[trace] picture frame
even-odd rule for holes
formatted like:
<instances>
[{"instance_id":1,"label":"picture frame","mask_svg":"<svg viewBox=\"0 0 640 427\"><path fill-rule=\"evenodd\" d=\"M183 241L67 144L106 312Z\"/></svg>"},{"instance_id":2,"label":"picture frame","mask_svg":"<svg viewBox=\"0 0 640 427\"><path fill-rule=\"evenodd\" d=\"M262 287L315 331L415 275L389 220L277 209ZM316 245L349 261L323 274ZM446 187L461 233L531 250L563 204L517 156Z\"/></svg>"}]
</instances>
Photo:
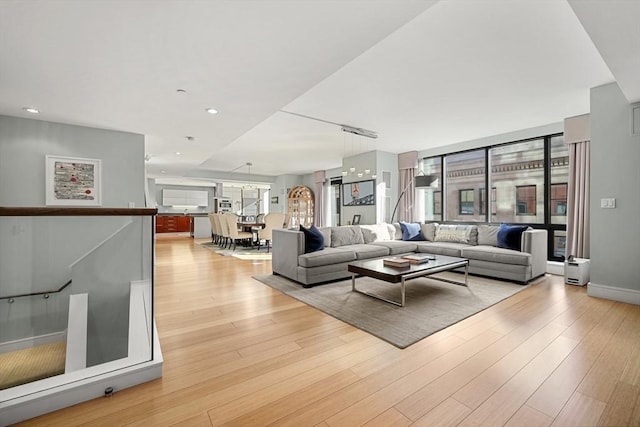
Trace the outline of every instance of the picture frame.
<instances>
[{"instance_id":1,"label":"picture frame","mask_svg":"<svg viewBox=\"0 0 640 427\"><path fill-rule=\"evenodd\" d=\"M356 206L375 205L375 180L366 180L357 182L342 184L342 206Z\"/></svg>"},{"instance_id":2,"label":"picture frame","mask_svg":"<svg viewBox=\"0 0 640 427\"><path fill-rule=\"evenodd\" d=\"M68 206L101 206L101 160L51 155L45 155L45 205Z\"/></svg>"},{"instance_id":3,"label":"picture frame","mask_svg":"<svg viewBox=\"0 0 640 427\"><path fill-rule=\"evenodd\" d=\"M352 225L358 225L360 224L361 216L360 214L354 214L352 220Z\"/></svg>"},{"instance_id":4,"label":"picture frame","mask_svg":"<svg viewBox=\"0 0 640 427\"><path fill-rule=\"evenodd\" d=\"M272 196L271 199L271 204L277 204L279 203L279 199L278 196Z\"/></svg>"}]
</instances>

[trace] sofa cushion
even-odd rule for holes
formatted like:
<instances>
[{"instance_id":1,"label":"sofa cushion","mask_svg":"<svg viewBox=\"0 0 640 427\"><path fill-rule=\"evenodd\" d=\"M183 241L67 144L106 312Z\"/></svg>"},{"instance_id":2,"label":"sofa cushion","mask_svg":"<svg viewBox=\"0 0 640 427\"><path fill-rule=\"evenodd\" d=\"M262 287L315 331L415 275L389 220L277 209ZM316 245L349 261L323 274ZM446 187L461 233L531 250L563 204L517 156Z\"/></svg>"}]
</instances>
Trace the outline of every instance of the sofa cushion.
<instances>
[{"instance_id":1,"label":"sofa cushion","mask_svg":"<svg viewBox=\"0 0 640 427\"><path fill-rule=\"evenodd\" d=\"M497 246L500 248L511 249L517 251L521 251L521 245L522 233L529 227L525 226L512 226L505 224L501 224L497 234Z\"/></svg>"},{"instance_id":2,"label":"sofa cushion","mask_svg":"<svg viewBox=\"0 0 640 427\"><path fill-rule=\"evenodd\" d=\"M305 242L305 247L304 252L306 253L315 252L324 249L324 237L322 233L313 225L308 229L301 225L300 224L299 229L304 234Z\"/></svg>"},{"instance_id":3,"label":"sofa cushion","mask_svg":"<svg viewBox=\"0 0 640 427\"><path fill-rule=\"evenodd\" d=\"M425 224L421 224L421 230L425 240L429 241L433 241L435 240L435 236L438 225L437 223L427 223Z\"/></svg>"},{"instance_id":4,"label":"sofa cushion","mask_svg":"<svg viewBox=\"0 0 640 427\"><path fill-rule=\"evenodd\" d=\"M375 224L373 225L361 225L360 228L362 232L364 241L365 244L374 242L379 241L384 241L393 240L389 233L389 229L387 224Z\"/></svg>"},{"instance_id":5,"label":"sofa cushion","mask_svg":"<svg viewBox=\"0 0 640 427\"><path fill-rule=\"evenodd\" d=\"M482 245L498 247L497 240L497 234L500 226L496 225L477 225L478 233L478 245Z\"/></svg>"},{"instance_id":6,"label":"sofa cushion","mask_svg":"<svg viewBox=\"0 0 640 427\"><path fill-rule=\"evenodd\" d=\"M424 237L422 234L421 227L419 223L407 223L400 220L400 225L402 232L402 240L407 241L425 241Z\"/></svg>"},{"instance_id":7,"label":"sofa cushion","mask_svg":"<svg viewBox=\"0 0 640 427\"><path fill-rule=\"evenodd\" d=\"M531 264L531 254L523 252L516 251L509 249L499 248L491 246L482 246L472 246L462 249L462 256L465 258L498 263L504 264L521 265L527 266Z\"/></svg>"},{"instance_id":8,"label":"sofa cushion","mask_svg":"<svg viewBox=\"0 0 640 427\"><path fill-rule=\"evenodd\" d=\"M390 255L395 255L408 253L416 251L417 246L417 242L406 241L398 240L394 240L390 241L386 241L376 242L369 244L372 246L380 246L384 247L388 249Z\"/></svg>"},{"instance_id":9,"label":"sofa cushion","mask_svg":"<svg viewBox=\"0 0 640 427\"><path fill-rule=\"evenodd\" d=\"M307 268L353 261L356 259L355 253L351 250L345 250L328 247L322 250L301 255L298 256L298 265Z\"/></svg>"},{"instance_id":10,"label":"sofa cushion","mask_svg":"<svg viewBox=\"0 0 640 427\"><path fill-rule=\"evenodd\" d=\"M464 225L442 224L437 227L434 240L436 242L446 242L463 243L477 245L477 227L474 225Z\"/></svg>"},{"instance_id":11,"label":"sofa cushion","mask_svg":"<svg viewBox=\"0 0 640 427\"><path fill-rule=\"evenodd\" d=\"M418 243L417 247L417 251L423 253L427 253L439 255L444 255L448 256L461 257L461 253L462 249L467 248L472 246L467 244L451 242L427 242L423 243Z\"/></svg>"},{"instance_id":12,"label":"sofa cushion","mask_svg":"<svg viewBox=\"0 0 640 427\"><path fill-rule=\"evenodd\" d=\"M338 247L347 245L358 244L364 244L364 239L360 227L356 225L357 226L347 226L331 227L331 247Z\"/></svg>"},{"instance_id":13,"label":"sofa cushion","mask_svg":"<svg viewBox=\"0 0 640 427\"><path fill-rule=\"evenodd\" d=\"M387 248L382 246L378 246L374 244L358 244L356 245L349 245L343 246L338 249L343 250L351 250L355 252L356 259L367 259L372 258L383 257L389 255L390 250Z\"/></svg>"}]
</instances>

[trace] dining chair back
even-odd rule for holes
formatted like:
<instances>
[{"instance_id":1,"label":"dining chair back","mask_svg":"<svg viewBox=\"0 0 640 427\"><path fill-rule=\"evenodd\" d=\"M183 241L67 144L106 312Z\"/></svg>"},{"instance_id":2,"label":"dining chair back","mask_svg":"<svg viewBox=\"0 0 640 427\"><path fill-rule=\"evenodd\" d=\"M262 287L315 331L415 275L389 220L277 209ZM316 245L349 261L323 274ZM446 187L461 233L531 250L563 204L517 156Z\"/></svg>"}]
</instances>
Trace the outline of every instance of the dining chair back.
<instances>
[{"instance_id":1,"label":"dining chair back","mask_svg":"<svg viewBox=\"0 0 640 427\"><path fill-rule=\"evenodd\" d=\"M270 247L270 243L272 239L272 229L279 229L283 228L284 221L286 215L282 213L270 213L265 216L264 221L265 225L264 228L258 231L258 238L260 241L264 240L267 247L267 252L269 252Z\"/></svg>"}]
</instances>

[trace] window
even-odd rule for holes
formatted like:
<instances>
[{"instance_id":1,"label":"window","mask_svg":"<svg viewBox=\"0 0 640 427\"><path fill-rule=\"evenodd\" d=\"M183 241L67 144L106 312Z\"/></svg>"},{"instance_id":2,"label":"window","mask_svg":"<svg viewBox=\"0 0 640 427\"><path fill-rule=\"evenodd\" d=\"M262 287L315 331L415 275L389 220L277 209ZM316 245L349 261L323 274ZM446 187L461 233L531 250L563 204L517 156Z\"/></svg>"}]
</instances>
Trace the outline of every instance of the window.
<instances>
[{"instance_id":1,"label":"window","mask_svg":"<svg viewBox=\"0 0 640 427\"><path fill-rule=\"evenodd\" d=\"M566 231L555 230L551 233L553 237L553 257L562 258L566 256L565 250L566 242Z\"/></svg>"},{"instance_id":2,"label":"window","mask_svg":"<svg viewBox=\"0 0 640 427\"><path fill-rule=\"evenodd\" d=\"M536 185L530 185L526 186L516 186L516 215L536 215Z\"/></svg>"},{"instance_id":3,"label":"window","mask_svg":"<svg viewBox=\"0 0 640 427\"><path fill-rule=\"evenodd\" d=\"M444 156L446 178L445 183L444 220L451 221L459 220L464 221L486 221L486 216L480 216L479 210L475 209L475 199L474 195L477 190L485 186L486 176L485 172L486 168L486 149L481 149Z\"/></svg>"},{"instance_id":4,"label":"window","mask_svg":"<svg viewBox=\"0 0 640 427\"><path fill-rule=\"evenodd\" d=\"M543 198L545 169L545 140L541 138L527 141L507 144L489 149L491 170L489 178L491 186L497 188L496 210L492 209L492 213L490 217L492 222L523 223L545 223ZM540 198L536 193L536 189L540 189ZM538 208L537 204L538 200L542 201Z\"/></svg>"},{"instance_id":5,"label":"window","mask_svg":"<svg viewBox=\"0 0 640 427\"><path fill-rule=\"evenodd\" d=\"M557 224L566 225L567 218L566 214L567 210L567 204L569 157L567 145L564 142L564 137L561 135L552 137L550 141L549 170L550 168L550 195L549 193L550 203L549 208L550 216L549 220L551 224Z\"/></svg>"},{"instance_id":6,"label":"window","mask_svg":"<svg viewBox=\"0 0 640 427\"><path fill-rule=\"evenodd\" d=\"M485 188L481 188L479 191L480 215L486 215L486 192ZM491 210L493 215L495 215L497 211L497 207L496 200L497 190L494 186L491 191L491 206L492 206Z\"/></svg>"},{"instance_id":7,"label":"window","mask_svg":"<svg viewBox=\"0 0 640 427\"><path fill-rule=\"evenodd\" d=\"M434 191L433 196L434 194L433 201L433 211L434 215L442 215L442 192L440 191Z\"/></svg>"},{"instance_id":8,"label":"window","mask_svg":"<svg viewBox=\"0 0 640 427\"><path fill-rule=\"evenodd\" d=\"M567 212L567 191L568 185L565 183L558 184L551 184L551 216L566 216Z\"/></svg>"},{"instance_id":9,"label":"window","mask_svg":"<svg viewBox=\"0 0 640 427\"><path fill-rule=\"evenodd\" d=\"M417 188L416 195L416 204L418 215L418 221L442 221L442 193L441 189L442 163L442 157L432 157L434 158L423 159L419 170L424 174L435 178L428 188Z\"/></svg>"},{"instance_id":10,"label":"window","mask_svg":"<svg viewBox=\"0 0 640 427\"><path fill-rule=\"evenodd\" d=\"M474 190L472 189L459 190L459 215L474 215Z\"/></svg>"},{"instance_id":11,"label":"window","mask_svg":"<svg viewBox=\"0 0 640 427\"><path fill-rule=\"evenodd\" d=\"M416 204L419 220L507 223L517 223L530 225L535 228L548 230L548 256L550 260L564 260L566 232L569 155L563 134L556 134L448 154L439 155L422 159L420 169L427 175L437 174L440 178L437 184L429 188L416 190ZM477 209L475 202L476 196L478 200ZM486 193L490 187L491 195Z\"/></svg>"}]
</instances>

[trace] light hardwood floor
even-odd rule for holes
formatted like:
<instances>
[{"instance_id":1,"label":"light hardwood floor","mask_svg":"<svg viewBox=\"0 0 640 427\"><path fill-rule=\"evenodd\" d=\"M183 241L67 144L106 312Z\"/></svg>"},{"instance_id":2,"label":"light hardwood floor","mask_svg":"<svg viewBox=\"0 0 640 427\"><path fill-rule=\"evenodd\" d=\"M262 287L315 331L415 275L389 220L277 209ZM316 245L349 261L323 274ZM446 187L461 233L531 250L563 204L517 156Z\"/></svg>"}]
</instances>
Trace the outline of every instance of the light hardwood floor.
<instances>
[{"instance_id":1,"label":"light hardwood floor","mask_svg":"<svg viewBox=\"0 0 640 427\"><path fill-rule=\"evenodd\" d=\"M584 288L563 285L562 277L548 276L522 292L474 316L402 350L339 321L251 279L252 274L270 273L270 261L243 261L215 254L193 243L190 238L158 236L156 248L156 318L165 361L163 378L28 421L23 425L196 426L226 425L247 426L419 426L478 425L497 426L640 425L640 307L588 297Z\"/></svg>"}]
</instances>

